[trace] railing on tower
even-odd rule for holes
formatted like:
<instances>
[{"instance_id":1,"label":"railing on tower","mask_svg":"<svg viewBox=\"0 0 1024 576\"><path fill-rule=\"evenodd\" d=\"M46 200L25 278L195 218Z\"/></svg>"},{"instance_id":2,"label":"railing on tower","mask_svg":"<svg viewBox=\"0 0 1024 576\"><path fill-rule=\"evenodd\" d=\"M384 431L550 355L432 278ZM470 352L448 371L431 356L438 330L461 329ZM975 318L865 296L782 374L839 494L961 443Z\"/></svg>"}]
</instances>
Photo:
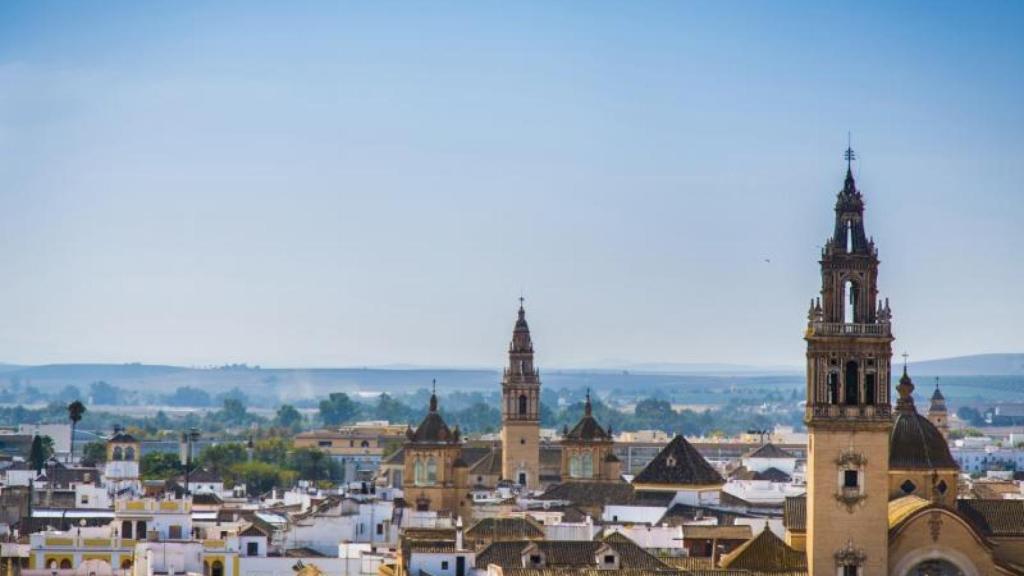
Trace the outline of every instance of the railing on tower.
<instances>
[{"instance_id":1,"label":"railing on tower","mask_svg":"<svg viewBox=\"0 0 1024 576\"><path fill-rule=\"evenodd\" d=\"M839 420L848 419L853 420L876 419L891 419L892 409L889 404L859 405L820 404L806 406L806 417L811 419L820 418L825 418L833 420Z\"/></svg>"},{"instance_id":2,"label":"railing on tower","mask_svg":"<svg viewBox=\"0 0 1024 576\"><path fill-rule=\"evenodd\" d=\"M811 335L828 336L891 336L891 324L887 323L872 323L868 324L860 323L813 322L809 323L809 331Z\"/></svg>"}]
</instances>

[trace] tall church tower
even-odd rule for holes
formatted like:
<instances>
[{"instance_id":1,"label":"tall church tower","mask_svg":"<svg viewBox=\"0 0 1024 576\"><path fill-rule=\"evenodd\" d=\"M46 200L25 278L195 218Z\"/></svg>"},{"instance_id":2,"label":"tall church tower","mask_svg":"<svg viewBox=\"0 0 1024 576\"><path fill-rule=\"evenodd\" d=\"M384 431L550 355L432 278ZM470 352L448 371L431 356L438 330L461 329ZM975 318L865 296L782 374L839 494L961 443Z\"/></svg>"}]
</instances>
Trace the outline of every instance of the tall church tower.
<instances>
[{"instance_id":1,"label":"tall church tower","mask_svg":"<svg viewBox=\"0 0 1024 576\"><path fill-rule=\"evenodd\" d=\"M888 526L887 522L889 439L893 424L890 402L891 313L887 302L878 301L877 276L879 262L874 244L864 233L864 199L856 186L849 163L855 158L851 149L846 150L848 165L844 186L836 201L834 235L827 240L820 260L822 285L820 298L812 300L805 337L807 344L807 402L805 418L809 433L807 512L807 551L810 576L864 576L887 572Z\"/></svg>"},{"instance_id":2,"label":"tall church tower","mask_svg":"<svg viewBox=\"0 0 1024 576\"><path fill-rule=\"evenodd\" d=\"M538 489L540 405L540 386L539 373L534 367L533 359L534 353L532 342L521 297L518 315L509 349L509 363L504 372L502 384L502 478L530 488Z\"/></svg>"}]
</instances>

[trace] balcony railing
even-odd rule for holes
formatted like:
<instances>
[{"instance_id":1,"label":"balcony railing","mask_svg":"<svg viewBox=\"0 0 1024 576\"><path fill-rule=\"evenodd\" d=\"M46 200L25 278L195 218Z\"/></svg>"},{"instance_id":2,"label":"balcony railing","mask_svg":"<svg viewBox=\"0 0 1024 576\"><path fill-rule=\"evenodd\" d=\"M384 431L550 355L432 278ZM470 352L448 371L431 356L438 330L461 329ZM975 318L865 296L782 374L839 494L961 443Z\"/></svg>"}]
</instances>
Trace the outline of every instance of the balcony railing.
<instances>
[{"instance_id":1,"label":"balcony railing","mask_svg":"<svg viewBox=\"0 0 1024 576\"><path fill-rule=\"evenodd\" d=\"M812 322L809 327L809 333L812 335L827 336L879 336L883 337L891 335L891 325L888 323L872 323L868 324L860 323L843 323L821 322Z\"/></svg>"},{"instance_id":2,"label":"balcony railing","mask_svg":"<svg viewBox=\"0 0 1024 576\"><path fill-rule=\"evenodd\" d=\"M891 419L892 409L889 404L863 405L837 405L825 404L823 405L812 405L806 407L806 418L811 419L856 420L875 419L882 420Z\"/></svg>"}]
</instances>

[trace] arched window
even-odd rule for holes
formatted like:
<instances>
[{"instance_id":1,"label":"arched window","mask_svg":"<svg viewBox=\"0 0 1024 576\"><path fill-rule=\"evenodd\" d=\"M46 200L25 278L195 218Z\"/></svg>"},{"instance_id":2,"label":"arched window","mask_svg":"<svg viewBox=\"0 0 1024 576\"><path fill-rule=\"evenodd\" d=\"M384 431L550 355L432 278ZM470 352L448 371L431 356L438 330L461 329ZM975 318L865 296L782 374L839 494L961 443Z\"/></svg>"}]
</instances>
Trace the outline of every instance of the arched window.
<instances>
[{"instance_id":1,"label":"arched window","mask_svg":"<svg viewBox=\"0 0 1024 576\"><path fill-rule=\"evenodd\" d=\"M121 446L115 446L112 452L112 459L115 461L119 461L123 460L123 452Z\"/></svg>"},{"instance_id":2,"label":"arched window","mask_svg":"<svg viewBox=\"0 0 1024 576\"><path fill-rule=\"evenodd\" d=\"M518 408L519 408L518 412L521 416L527 414L527 405L528 403L527 396L524 394L519 396L518 401Z\"/></svg>"},{"instance_id":3,"label":"arched window","mask_svg":"<svg viewBox=\"0 0 1024 576\"><path fill-rule=\"evenodd\" d=\"M572 454L569 459L569 473L570 477L579 478L581 473L580 457L578 454Z\"/></svg>"},{"instance_id":4,"label":"arched window","mask_svg":"<svg viewBox=\"0 0 1024 576\"><path fill-rule=\"evenodd\" d=\"M427 483L431 485L435 484L437 480L437 465L435 457L429 457L427 461Z\"/></svg>"},{"instance_id":5,"label":"arched window","mask_svg":"<svg viewBox=\"0 0 1024 576\"><path fill-rule=\"evenodd\" d=\"M126 558L121 561L120 566L122 570L127 570L131 568L132 566L132 559L130 558Z\"/></svg>"},{"instance_id":6,"label":"arched window","mask_svg":"<svg viewBox=\"0 0 1024 576\"><path fill-rule=\"evenodd\" d=\"M361 443L361 448L368 448L369 446L369 442L365 440L364 439Z\"/></svg>"},{"instance_id":7,"label":"arched window","mask_svg":"<svg viewBox=\"0 0 1024 576\"><path fill-rule=\"evenodd\" d=\"M414 464L414 483L417 485L422 485L426 483L426 469L425 464L421 459L417 459Z\"/></svg>"},{"instance_id":8,"label":"arched window","mask_svg":"<svg viewBox=\"0 0 1024 576\"><path fill-rule=\"evenodd\" d=\"M865 373L864 394L864 404L873 405L877 402L876 393L876 373Z\"/></svg>"},{"instance_id":9,"label":"arched window","mask_svg":"<svg viewBox=\"0 0 1024 576\"><path fill-rule=\"evenodd\" d=\"M139 521L136 526L136 539L142 540L147 538L147 525L146 521Z\"/></svg>"},{"instance_id":10,"label":"arched window","mask_svg":"<svg viewBox=\"0 0 1024 576\"><path fill-rule=\"evenodd\" d=\"M204 560L203 565L203 575L205 576L209 576L210 574L210 567L209 562Z\"/></svg>"},{"instance_id":11,"label":"arched window","mask_svg":"<svg viewBox=\"0 0 1024 576\"><path fill-rule=\"evenodd\" d=\"M581 476L584 478L593 478L593 454L589 452L584 452L586 453L581 454Z\"/></svg>"},{"instance_id":12,"label":"arched window","mask_svg":"<svg viewBox=\"0 0 1024 576\"><path fill-rule=\"evenodd\" d=\"M136 457L135 448L131 446L126 447L124 454L125 454L125 460L130 461L135 461Z\"/></svg>"},{"instance_id":13,"label":"arched window","mask_svg":"<svg viewBox=\"0 0 1024 576\"><path fill-rule=\"evenodd\" d=\"M858 393L859 387L859 372L857 362L853 361L849 361L846 365L844 387L845 385L845 404L850 405L855 405L859 404Z\"/></svg>"},{"instance_id":14,"label":"arched window","mask_svg":"<svg viewBox=\"0 0 1024 576\"><path fill-rule=\"evenodd\" d=\"M60 561L60 563L59 568L63 570L66 569L71 569L72 567L72 563L70 559L65 558Z\"/></svg>"},{"instance_id":15,"label":"arched window","mask_svg":"<svg viewBox=\"0 0 1024 576\"><path fill-rule=\"evenodd\" d=\"M214 560L211 566L211 576L224 576L224 568L223 563L219 560Z\"/></svg>"},{"instance_id":16,"label":"arched window","mask_svg":"<svg viewBox=\"0 0 1024 576\"><path fill-rule=\"evenodd\" d=\"M857 304L859 297L859 290L857 284L847 279L843 284L844 288L844 309L843 322L848 323L855 323L859 321Z\"/></svg>"},{"instance_id":17,"label":"arched window","mask_svg":"<svg viewBox=\"0 0 1024 576\"><path fill-rule=\"evenodd\" d=\"M836 405L840 403L839 398L839 374L836 372L830 372L827 377L827 397L826 399L828 404Z\"/></svg>"},{"instance_id":18,"label":"arched window","mask_svg":"<svg viewBox=\"0 0 1024 576\"><path fill-rule=\"evenodd\" d=\"M121 524L121 538L130 540L133 539L133 523L128 520L124 520Z\"/></svg>"},{"instance_id":19,"label":"arched window","mask_svg":"<svg viewBox=\"0 0 1024 576\"><path fill-rule=\"evenodd\" d=\"M845 240L846 244L846 251L849 253L853 252L854 247L853 236L853 226L851 220L847 220L846 225L846 236Z\"/></svg>"}]
</instances>

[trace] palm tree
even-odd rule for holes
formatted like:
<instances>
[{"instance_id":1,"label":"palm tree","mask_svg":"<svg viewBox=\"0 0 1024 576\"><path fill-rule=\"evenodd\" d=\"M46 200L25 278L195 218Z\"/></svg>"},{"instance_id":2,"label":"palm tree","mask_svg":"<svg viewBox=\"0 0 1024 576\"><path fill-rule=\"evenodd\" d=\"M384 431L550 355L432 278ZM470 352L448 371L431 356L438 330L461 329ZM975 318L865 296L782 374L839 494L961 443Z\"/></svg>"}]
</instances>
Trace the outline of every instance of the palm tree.
<instances>
[{"instance_id":1,"label":"palm tree","mask_svg":"<svg viewBox=\"0 0 1024 576\"><path fill-rule=\"evenodd\" d=\"M75 435L77 424L82 418L86 410L85 406L80 400L75 400L67 406L69 418L71 422L71 444L69 456L69 462L73 455L74 451Z\"/></svg>"}]
</instances>

